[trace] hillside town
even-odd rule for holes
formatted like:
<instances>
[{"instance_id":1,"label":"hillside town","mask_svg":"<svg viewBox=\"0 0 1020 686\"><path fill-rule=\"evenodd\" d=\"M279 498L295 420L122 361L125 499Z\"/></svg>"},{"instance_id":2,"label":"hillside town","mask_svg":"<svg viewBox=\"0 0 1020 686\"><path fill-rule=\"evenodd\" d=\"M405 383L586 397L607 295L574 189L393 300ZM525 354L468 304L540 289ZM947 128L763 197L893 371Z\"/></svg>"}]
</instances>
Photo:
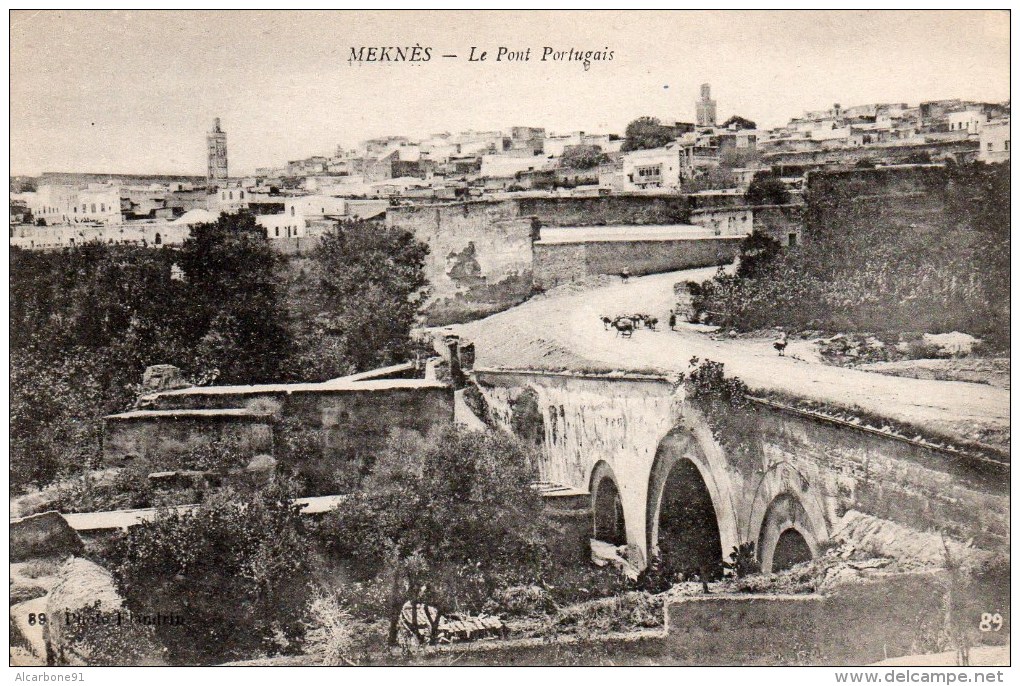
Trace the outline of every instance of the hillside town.
<instances>
[{"instance_id":1,"label":"hillside town","mask_svg":"<svg viewBox=\"0 0 1020 686\"><path fill-rule=\"evenodd\" d=\"M802 191L805 175L813 171L910 164L963 164L973 161L993 163L1010 160L1010 103L983 103L955 99L908 103L876 103L807 111L780 127L760 131L753 122L735 113L721 122L710 84L705 83L693 104L693 121L662 122L649 118L631 123L631 133L553 132L536 126L515 126L505 131L442 132L418 141L398 134L364 141L357 147L258 169L252 176L230 176L226 130L217 118L208 133L208 169L205 177L136 177L98 174L44 173L38 178L12 178L10 245L32 249L54 249L96 240L119 244L180 244L189 234L189 226L214 219L221 212L251 211L274 244L288 252L331 229L339 219L377 219L393 206L536 197L579 197L684 195L698 205L690 221L718 236L751 234L755 226L755 201L747 195L755 176L777 177L795 204Z\"/></svg>"}]
</instances>

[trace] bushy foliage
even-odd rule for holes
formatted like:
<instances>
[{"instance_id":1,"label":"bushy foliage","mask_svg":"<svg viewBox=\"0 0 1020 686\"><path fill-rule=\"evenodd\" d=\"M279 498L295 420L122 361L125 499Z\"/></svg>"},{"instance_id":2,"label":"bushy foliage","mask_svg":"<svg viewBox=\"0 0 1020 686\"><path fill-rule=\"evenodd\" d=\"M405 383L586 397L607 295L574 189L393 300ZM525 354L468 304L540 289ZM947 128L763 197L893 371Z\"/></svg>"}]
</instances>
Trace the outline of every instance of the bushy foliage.
<instances>
[{"instance_id":1,"label":"bushy foliage","mask_svg":"<svg viewBox=\"0 0 1020 686\"><path fill-rule=\"evenodd\" d=\"M307 653L313 655L324 666L357 666L360 626L337 595L318 590L313 595L309 604L310 625L305 637L304 645Z\"/></svg>"},{"instance_id":2,"label":"bushy foliage","mask_svg":"<svg viewBox=\"0 0 1020 686\"><path fill-rule=\"evenodd\" d=\"M724 122L721 127L728 130L731 126L735 126L739 130L752 130L757 128L756 122L737 115L733 115Z\"/></svg>"},{"instance_id":3,"label":"bushy foliage","mask_svg":"<svg viewBox=\"0 0 1020 686\"><path fill-rule=\"evenodd\" d=\"M757 558L754 541L750 541L734 546L731 551L728 560L722 561L722 566L726 569L732 572L735 577L739 579L761 571L761 566Z\"/></svg>"},{"instance_id":4,"label":"bushy foliage","mask_svg":"<svg viewBox=\"0 0 1020 686\"><path fill-rule=\"evenodd\" d=\"M769 171L760 171L755 174L748 188L746 195L747 203L753 205L778 205L790 203L790 193L780 179Z\"/></svg>"},{"instance_id":5,"label":"bushy foliage","mask_svg":"<svg viewBox=\"0 0 1020 686\"><path fill-rule=\"evenodd\" d=\"M404 361L415 354L410 332L426 299L428 282L423 271L429 247L406 231L367 221L348 221L340 224L336 232L323 236L315 250L299 296L305 309L298 324L298 350L294 364L294 376L324 379Z\"/></svg>"},{"instance_id":6,"label":"bushy foliage","mask_svg":"<svg viewBox=\"0 0 1020 686\"><path fill-rule=\"evenodd\" d=\"M479 611L497 588L531 581L539 575L546 556L542 538L542 500L530 486L536 473L531 451L505 434L465 432L451 427L424 439L412 432L395 435L376 462L363 487L344 507L328 514L320 529L321 540L335 557L357 561L360 573L388 591L387 614L390 621L389 642L396 643L400 614L406 602L412 609L426 614L432 628L429 636L419 635L417 640L436 642L440 618L454 610Z\"/></svg>"},{"instance_id":7,"label":"bushy foliage","mask_svg":"<svg viewBox=\"0 0 1020 686\"><path fill-rule=\"evenodd\" d=\"M566 147L561 157L561 165L566 168L577 170L586 170L595 168L607 161L608 157L603 153L601 147L596 145L575 145Z\"/></svg>"},{"instance_id":8,"label":"bushy foliage","mask_svg":"<svg viewBox=\"0 0 1020 686\"><path fill-rule=\"evenodd\" d=\"M41 485L98 465L102 416L128 408L138 394L142 371L151 364L173 364L197 382L215 378L217 383L250 383L289 380L322 380L411 358L416 351L409 335L425 296L424 261L428 248L408 233L365 222L346 223L337 234L324 237L303 286L309 293L304 304L284 301L285 261L269 244L262 229L248 213L222 214L216 222L193 226L191 237L179 247L154 248L90 243L57 252L11 250L10 342L11 346L11 479L15 490L33 483ZM292 283L292 290L301 291L302 283Z\"/></svg>"},{"instance_id":9,"label":"bushy foliage","mask_svg":"<svg viewBox=\"0 0 1020 686\"><path fill-rule=\"evenodd\" d=\"M259 652L280 652L282 643L297 641L302 635L301 619L309 596L308 541L298 509L286 502L291 493L272 488L243 497L226 490L190 512L161 511L154 520L132 528L120 544L116 576L130 607L139 611L154 610L183 616L184 626L160 626L156 628L173 664L210 664L249 657Z\"/></svg>"},{"instance_id":10,"label":"bushy foliage","mask_svg":"<svg viewBox=\"0 0 1020 686\"><path fill-rule=\"evenodd\" d=\"M628 124L625 131L625 139L621 149L623 152L662 147L673 141L676 137L671 127L663 125L658 118L647 116L642 116Z\"/></svg>"},{"instance_id":11,"label":"bushy foliage","mask_svg":"<svg viewBox=\"0 0 1020 686\"><path fill-rule=\"evenodd\" d=\"M755 230L741 242L738 267L736 273L740 279L754 278L763 274L769 269L782 251L782 247L779 242L766 234Z\"/></svg>"},{"instance_id":12,"label":"bushy foliage","mask_svg":"<svg viewBox=\"0 0 1020 686\"><path fill-rule=\"evenodd\" d=\"M911 211L901 217L861 195L868 193L866 182L821 189L809 201L804 245L773 256L756 251L753 268L733 277L721 272L712 280L690 289L696 318L703 315L709 323L746 330L777 326L851 332L962 331L985 338L993 349L1009 345L1009 165L973 165L957 168L928 170L937 189L927 201L940 203L926 224L910 223ZM880 201L884 203L919 203L916 193ZM882 169L861 174L882 174Z\"/></svg>"},{"instance_id":13,"label":"bushy foliage","mask_svg":"<svg viewBox=\"0 0 1020 686\"><path fill-rule=\"evenodd\" d=\"M82 660L89 666L102 667L125 666L165 666L166 649L160 644L154 626L131 620L130 615L123 610L104 608L101 600L96 600L93 604L77 608L66 608L66 616L78 617L78 621L68 621L61 628L61 643L54 661L58 664L80 664Z\"/></svg>"},{"instance_id":14,"label":"bushy foliage","mask_svg":"<svg viewBox=\"0 0 1020 686\"><path fill-rule=\"evenodd\" d=\"M130 406L145 366L170 362L193 376L218 368L221 381L238 383L271 380L283 349L285 316L277 299L274 272L275 258L255 220L248 215L222 215L215 224L199 225L180 249L161 249L92 243L56 252L11 250L11 476L15 488L31 483L46 483L58 476L89 468L97 464L102 416ZM184 278L173 278L175 264Z\"/></svg>"}]
</instances>

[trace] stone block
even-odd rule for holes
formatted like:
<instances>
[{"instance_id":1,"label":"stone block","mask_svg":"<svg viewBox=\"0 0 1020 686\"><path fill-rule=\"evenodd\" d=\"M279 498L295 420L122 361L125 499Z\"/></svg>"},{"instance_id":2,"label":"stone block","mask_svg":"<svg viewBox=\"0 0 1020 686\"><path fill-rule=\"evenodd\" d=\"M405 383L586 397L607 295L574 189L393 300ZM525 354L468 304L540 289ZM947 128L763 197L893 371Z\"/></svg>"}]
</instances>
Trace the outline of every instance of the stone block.
<instances>
[{"instance_id":1,"label":"stone block","mask_svg":"<svg viewBox=\"0 0 1020 686\"><path fill-rule=\"evenodd\" d=\"M59 512L50 511L18 519L12 520L9 527L10 541L10 562L19 562L38 557L78 555L82 550L82 541Z\"/></svg>"}]
</instances>

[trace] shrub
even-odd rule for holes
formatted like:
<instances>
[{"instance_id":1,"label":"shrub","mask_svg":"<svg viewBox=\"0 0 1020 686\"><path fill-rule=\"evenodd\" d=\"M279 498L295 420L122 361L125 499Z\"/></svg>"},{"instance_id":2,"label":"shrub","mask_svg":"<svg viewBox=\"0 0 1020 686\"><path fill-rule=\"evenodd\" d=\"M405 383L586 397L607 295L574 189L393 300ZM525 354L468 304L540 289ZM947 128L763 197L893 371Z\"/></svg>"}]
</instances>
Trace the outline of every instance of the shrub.
<instances>
[{"instance_id":1,"label":"shrub","mask_svg":"<svg viewBox=\"0 0 1020 686\"><path fill-rule=\"evenodd\" d=\"M810 190L805 218L805 240L802 246L773 255L761 249L753 256L754 266L733 276L721 273L698 288L689 288L696 316L704 315L711 324L744 330L783 326L793 330L809 328L849 332L964 331L988 340L991 350L1006 349L1009 331L1009 165L973 165L954 170L929 170L921 181L930 186L930 201L939 203L941 211L925 213L921 224L904 222L916 219L917 212L907 215L896 210L898 199L888 199L893 211L886 211L884 201L862 202L859 195L867 190L852 178L845 185L823 186Z\"/></svg>"},{"instance_id":2,"label":"shrub","mask_svg":"<svg viewBox=\"0 0 1020 686\"><path fill-rule=\"evenodd\" d=\"M749 575L761 572L761 566L756 555L754 542L745 542L733 548L729 556L729 560L722 561L722 565L725 569L730 570L739 579Z\"/></svg>"},{"instance_id":3,"label":"shrub","mask_svg":"<svg viewBox=\"0 0 1020 686\"><path fill-rule=\"evenodd\" d=\"M534 456L526 446L504 433L467 432L451 427L424 438L413 432L396 433L376 461L361 491L354 493L344 507L327 514L320 527L319 538L333 557L355 561L363 578L376 579L389 591L385 609L390 622L389 643L396 644L400 614L405 604L439 611L428 618L432 628L428 636L415 635L420 642L438 640L437 627L442 616L454 610L477 612L498 588L535 580L545 560L542 498L530 487L535 475Z\"/></svg>"},{"instance_id":4,"label":"shrub","mask_svg":"<svg viewBox=\"0 0 1020 686\"><path fill-rule=\"evenodd\" d=\"M304 644L307 653L313 655L323 666L356 666L359 628L353 617L336 595L317 590L313 595L308 607L310 622L305 638Z\"/></svg>"},{"instance_id":5,"label":"shrub","mask_svg":"<svg viewBox=\"0 0 1020 686\"><path fill-rule=\"evenodd\" d=\"M205 664L248 658L260 651L279 652L272 638L281 635L289 641L302 635L301 619L309 593L306 534L297 508L286 503L288 494L276 488L243 499L228 489L191 512L161 511L155 520L132 529L120 544L116 573L130 607L179 614L184 618L185 627L158 627L158 632L176 664Z\"/></svg>"}]
</instances>

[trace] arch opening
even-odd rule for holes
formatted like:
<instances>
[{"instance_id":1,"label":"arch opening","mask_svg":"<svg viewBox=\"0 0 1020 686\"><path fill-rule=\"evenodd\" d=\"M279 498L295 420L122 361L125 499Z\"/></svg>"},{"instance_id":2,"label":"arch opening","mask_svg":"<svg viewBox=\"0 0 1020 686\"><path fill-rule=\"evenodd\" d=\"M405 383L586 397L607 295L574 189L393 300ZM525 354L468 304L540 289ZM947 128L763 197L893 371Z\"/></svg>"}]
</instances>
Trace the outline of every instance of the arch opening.
<instances>
[{"instance_id":1,"label":"arch opening","mask_svg":"<svg viewBox=\"0 0 1020 686\"><path fill-rule=\"evenodd\" d=\"M656 540L652 541L653 549L658 556L663 570L668 574L690 578L696 575L704 580L713 580L721 577L722 546L717 514L707 487L696 465L688 459L681 459L674 464L666 479L659 504Z\"/></svg>"},{"instance_id":2,"label":"arch opening","mask_svg":"<svg viewBox=\"0 0 1020 686\"><path fill-rule=\"evenodd\" d=\"M614 480L606 474L599 481L594 492L593 505L593 538L618 546L627 544L623 505L618 488Z\"/></svg>"},{"instance_id":3,"label":"arch opening","mask_svg":"<svg viewBox=\"0 0 1020 686\"><path fill-rule=\"evenodd\" d=\"M812 551L805 537L796 529L791 527L781 532L772 556L772 571L777 572L789 569L797 564L812 560Z\"/></svg>"},{"instance_id":4,"label":"arch opening","mask_svg":"<svg viewBox=\"0 0 1020 686\"><path fill-rule=\"evenodd\" d=\"M758 537L758 553L763 572L769 573L783 570L816 557L819 553L818 547L819 531L824 535L824 529L819 526L814 526L804 506L796 495L786 492L778 495L774 498L767 509L763 519Z\"/></svg>"}]
</instances>

